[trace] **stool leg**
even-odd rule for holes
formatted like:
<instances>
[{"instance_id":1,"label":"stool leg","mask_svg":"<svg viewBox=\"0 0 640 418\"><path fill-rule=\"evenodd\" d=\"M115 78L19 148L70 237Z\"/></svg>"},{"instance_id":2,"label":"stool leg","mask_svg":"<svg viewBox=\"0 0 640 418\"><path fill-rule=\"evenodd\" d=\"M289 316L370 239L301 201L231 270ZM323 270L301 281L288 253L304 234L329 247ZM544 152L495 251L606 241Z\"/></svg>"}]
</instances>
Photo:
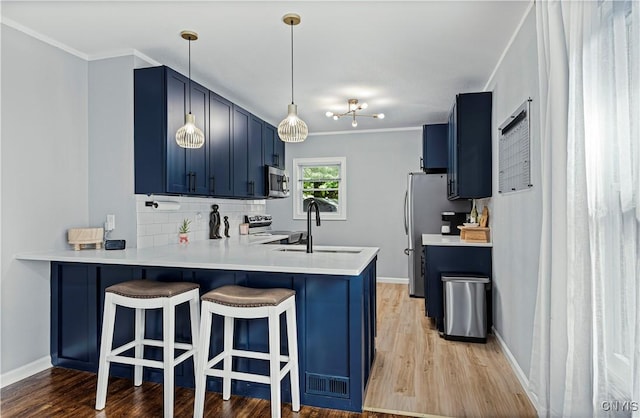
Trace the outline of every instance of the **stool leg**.
<instances>
[{"instance_id":1,"label":"stool leg","mask_svg":"<svg viewBox=\"0 0 640 418\"><path fill-rule=\"evenodd\" d=\"M175 330L175 306L166 298L163 309L163 367L164 377L163 381L164 401L164 418L173 417L174 380Z\"/></svg>"},{"instance_id":2,"label":"stool leg","mask_svg":"<svg viewBox=\"0 0 640 418\"><path fill-rule=\"evenodd\" d=\"M269 309L268 324L269 322L269 347L270 369L271 410L271 418L280 418L281 414L281 392L280 388L281 384L280 379L280 325L279 316L275 308L275 307Z\"/></svg>"},{"instance_id":3,"label":"stool leg","mask_svg":"<svg viewBox=\"0 0 640 418\"><path fill-rule=\"evenodd\" d=\"M232 356L234 333L234 317L224 316L224 347L223 349L225 354L223 362L224 377L223 380L223 400L230 400L231 384Z\"/></svg>"},{"instance_id":4,"label":"stool leg","mask_svg":"<svg viewBox=\"0 0 640 418\"><path fill-rule=\"evenodd\" d=\"M206 366L209 360L209 349L211 334L211 330L212 314L208 308L209 302L203 301L201 309L201 314L199 338L199 345L196 355L195 386L194 418L199 418L203 417L204 405L206 389L206 377L205 372Z\"/></svg>"},{"instance_id":5,"label":"stool leg","mask_svg":"<svg viewBox=\"0 0 640 418\"><path fill-rule=\"evenodd\" d=\"M297 335L297 330L295 306L295 299L291 306L286 309L287 336L288 340L289 360L291 365L290 372L291 391L292 401L292 410L296 412L300 410L300 398L299 375L298 358Z\"/></svg>"},{"instance_id":6,"label":"stool leg","mask_svg":"<svg viewBox=\"0 0 640 418\"><path fill-rule=\"evenodd\" d=\"M142 359L144 352L144 347L143 342L145 330L145 316L146 310L141 308L135 308L135 339L136 343L135 348L135 359ZM143 365L135 365L134 368L134 386L140 386L142 383L143 369Z\"/></svg>"},{"instance_id":7,"label":"stool leg","mask_svg":"<svg viewBox=\"0 0 640 418\"><path fill-rule=\"evenodd\" d=\"M194 368L196 367L197 355L198 351L197 350L199 343L199 323L200 319L199 304L199 295L197 291L196 291L194 296L189 302L191 329L192 342L193 352L194 350L193 358Z\"/></svg>"},{"instance_id":8,"label":"stool leg","mask_svg":"<svg viewBox=\"0 0 640 418\"><path fill-rule=\"evenodd\" d=\"M95 409L100 410L104 409L106 401L110 362L107 357L110 355L112 348L114 327L115 321L116 307L112 300L112 293L106 293L105 297L100 351L98 377Z\"/></svg>"}]
</instances>

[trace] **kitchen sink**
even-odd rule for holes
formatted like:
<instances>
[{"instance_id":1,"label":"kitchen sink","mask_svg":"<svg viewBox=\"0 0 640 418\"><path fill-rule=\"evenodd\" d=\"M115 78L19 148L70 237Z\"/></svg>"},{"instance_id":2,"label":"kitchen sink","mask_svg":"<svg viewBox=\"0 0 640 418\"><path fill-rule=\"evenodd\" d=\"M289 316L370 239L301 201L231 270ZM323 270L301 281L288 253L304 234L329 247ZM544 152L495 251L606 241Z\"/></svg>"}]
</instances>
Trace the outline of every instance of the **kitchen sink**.
<instances>
[{"instance_id":1,"label":"kitchen sink","mask_svg":"<svg viewBox=\"0 0 640 418\"><path fill-rule=\"evenodd\" d=\"M337 253L350 254L357 254L363 251L360 249L314 249L313 252L316 253L334 253L339 254ZM305 253L307 248L281 248L276 250L280 252L301 252Z\"/></svg>"}]
</instances>

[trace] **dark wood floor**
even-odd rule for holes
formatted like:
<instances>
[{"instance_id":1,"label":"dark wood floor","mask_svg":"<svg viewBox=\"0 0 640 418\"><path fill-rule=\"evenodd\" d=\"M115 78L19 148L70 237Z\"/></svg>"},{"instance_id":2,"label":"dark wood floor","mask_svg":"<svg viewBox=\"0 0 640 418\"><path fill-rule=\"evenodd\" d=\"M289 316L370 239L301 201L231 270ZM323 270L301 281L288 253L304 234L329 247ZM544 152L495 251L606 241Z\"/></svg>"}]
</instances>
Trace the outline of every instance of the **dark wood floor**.
<instances>
[{"instance_id":1,"label":"dark wood floor","mask_svg":"<svg viewBox=\"0 0 640 418\"><path fill-rule=\"evenodd\" d=\"M5 418L18 417L22 418L31 417L161 417L163 413L163 396L162 385L145 382L139 387L134 387L131 380L110 377L106 407L102 412L94 409L97 378L95 374L59 368L51 368L0 390L0 417ZM270 416L270 401L234 396L228 401L223 401L220 394L208 392L206 396L205 407L205 416L220 418L242 417L261 418ZM353 418L357 417L374 418L392 418L400 416L368 412L360 414L303 406L298 413L292 413L290 404L283 404L282 417ZM193 417L194 390L177 387L175 393L175 417Z\"/></svg>"}]
</instances>

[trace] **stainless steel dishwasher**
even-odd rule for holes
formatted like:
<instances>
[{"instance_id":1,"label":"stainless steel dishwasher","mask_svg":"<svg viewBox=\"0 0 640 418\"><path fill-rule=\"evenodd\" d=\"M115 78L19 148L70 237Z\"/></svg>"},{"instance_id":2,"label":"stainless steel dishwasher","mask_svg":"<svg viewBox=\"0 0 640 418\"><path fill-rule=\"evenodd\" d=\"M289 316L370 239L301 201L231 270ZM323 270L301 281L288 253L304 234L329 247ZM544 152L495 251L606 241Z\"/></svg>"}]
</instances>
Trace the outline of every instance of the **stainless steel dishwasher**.
<instances>
[{"instance_id":1,"label":"stainless steel dishwasher","mask_svg":"<svg viewBox=\"0 0 640 418\"><path fill-rule=\"evenodd\" d=\"M442 273L444 309L444 338L446 339L476 342L486 342L487 330L487 317L486 294L490 284L490 278L480 275L449 273Z\"/></svg>"}]
</instances>

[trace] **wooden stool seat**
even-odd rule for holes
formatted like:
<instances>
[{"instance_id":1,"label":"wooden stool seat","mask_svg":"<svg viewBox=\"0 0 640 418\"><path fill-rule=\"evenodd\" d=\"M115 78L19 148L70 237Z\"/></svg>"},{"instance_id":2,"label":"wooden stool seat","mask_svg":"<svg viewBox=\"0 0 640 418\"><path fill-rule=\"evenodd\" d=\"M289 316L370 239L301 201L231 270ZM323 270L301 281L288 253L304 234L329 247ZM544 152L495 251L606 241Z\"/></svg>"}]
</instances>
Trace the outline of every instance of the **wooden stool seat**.
<instances>
[{"instance_id":1,"label":"wooden stool seat","mask_svg":"<svg viewBox=\"0 0 640 418\"><path fill-rule=\"evenodd\" d=\"M292 411L300 411L300 397L295 296L295 290L281 288L259 289L230 285L212 290L202 296L200 331L200 340L195 375L196 391L195 395L194 418L202 417L204 413L204 402L207 376L221 377L223 381L223 400L229 400L231 393L231 379L269 384L271 393L271 417L277 418L281 417L281 381L288 373L290 377L292 404ZM268 318L269 353L234 349L233 344L235 318L251 319L258 318ZM269 360L269 375L232 371L232 357L238 357ZM224 347L221 353L209 360L209 347L211 336L212 314L224 316ZM281 313L286 313L288 355L281 355L280 338L280 317ZM222 370L214 368L219 362L223 362ZM286 363L281 367L282 362Z\"/></svg>"},{"instance_id":2,"label":"wooden stool seat","mask_svg":"<svg viewBox=\"0 0 640 418\"><path fill-rule=\"evenodd\" d=\"M131 280L105 288L105 296L95 409L101 410L105 407L110 364L115 363L134 365L134 385L139 387L142 383L143 367L159 368L163 369L164 417L173 417L174 391L174 367L190 357L196 362L196 352L198 345L198 326L199 284L184 282L162 282L150 280ZM117 305L135 309L135 339L116 348L112 348ZM176 306L189 301L191 329L191 344L175 342L175 310ZM162 309L162 340L144 338L145 334L145 313L147 309ZM144 359L144 346L162 347L163 351L162 360ZM123 355L127 350L134 349L134 357ZM176 356L175 350L184 351Z\"/></svg>"}]
</instances>

